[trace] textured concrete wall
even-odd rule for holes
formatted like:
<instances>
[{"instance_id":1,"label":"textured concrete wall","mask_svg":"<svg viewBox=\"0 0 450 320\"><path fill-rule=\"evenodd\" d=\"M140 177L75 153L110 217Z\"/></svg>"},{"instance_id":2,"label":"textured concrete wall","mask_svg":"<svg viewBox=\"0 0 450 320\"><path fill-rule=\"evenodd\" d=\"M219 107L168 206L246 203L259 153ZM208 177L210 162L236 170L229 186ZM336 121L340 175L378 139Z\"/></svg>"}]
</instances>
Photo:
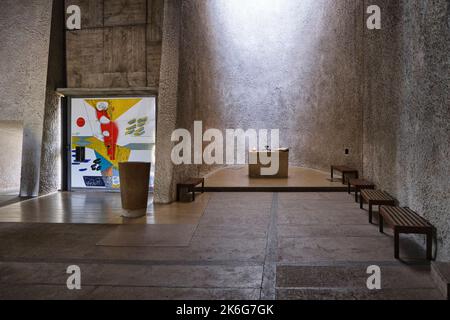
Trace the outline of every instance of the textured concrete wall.
<instances>
[{"instance_id":1,"label":"textured concrete wall","mask_svg":"<svg viewBox=\"0 0 450 320\"><path fill-rule=\"evenodd\" d=\"M378 185L398 198L402 206L408 206L417 211L431 221L438 229L439 260L450 260L450 113L449 100L449 15L448 0L424 1L370 0L366 4L379 4L383 11L383 29L377 32L365 31L364 106L364 174Z\"/></svg>"},{"instance_id":2,"label":"textured concrete wall","mask_svg":"<svg viewBox=\"0 0 450 320\"><path fill-rule=\"evenodd\" d=\"M23 121L24 128L22 154L21 189L21 195L26 196L37 195L39 190L39 177L42 139L46 85L47 66L49 45L52 0L1 0L0 7L0 66L0 119L5 120L16 120Z\"/></svg>"},{"instance_id":3,"label":"textured concrete wall","mask_svg":"<svg viewBox=\"0 0 450 320\"><path fill-rule=\"evenodd\" d=\"M158 87L159 81L161 53L161 29L164 0L66 0L66 7L77 4L81 10L81 30L67 31L67 80L69 88L117 88L140 87Z\"/></svg>"},{"instance_id":4,"label":"textured concrete wall","mask_svg":"<svg viewBox=\"0 0 450 320\"><path fill-rule=\"evenodd\" d=\"M185 0L182 9L182 42L180 72L180 93L178 119L178 127L191 129L194 120L202 120L205 128L280 129L281 146L291 147L291 164L328 170L331 163L344 163L361 168L362 128L362 117L360 99L361 50L358 46L362 28L361 1L309 0L296 1L218 0L205 1ZM344 148L350 148L350 155L345 157Z\"/></svg>"},{"instance_id":5,"label":"textured concrete wall","mask_svg":"<svg viewBox=\"0 0 450 320\"><path fill-rule=\"evenodd\" d=\"M52 17L52 21L50 38L49 53L45 107L43 134L43 141L41 155L39 194L45 194L57 191L60 187L61 177L61 121L60 117L61 113L60 99L55 89L66 87L65 56L65 48L64 43L65 39L64 32L65 25L64 12L64 0L53 0Z\"/></svg>"},{"instance_id":6,"label":"textured concrete wall","mask_svg":"<svg viewBox=\"0 0 450 320\"><path fill-rule=\"evenodd\" d=\"M23 126L20 121L0 121L0 193L18 192L20 185L21 157L22 138Z\"/></svg>"},{"instance_id":7,"label":"textured concrete wall","mask_svg":"<svg viewBox=\"0 0 450 320\"><path fill-rule=\"evenodd\" d=\"M174 166L171 160L171 151L174 145L171 141L171 136L176 127L178 92L179 65L180 28L181 0L166 0L164 9L161 70L158 100L157 129L156 162L156 169L154 199L155 203L168 203L174 200Z\"/></svg>"}]
</instances>

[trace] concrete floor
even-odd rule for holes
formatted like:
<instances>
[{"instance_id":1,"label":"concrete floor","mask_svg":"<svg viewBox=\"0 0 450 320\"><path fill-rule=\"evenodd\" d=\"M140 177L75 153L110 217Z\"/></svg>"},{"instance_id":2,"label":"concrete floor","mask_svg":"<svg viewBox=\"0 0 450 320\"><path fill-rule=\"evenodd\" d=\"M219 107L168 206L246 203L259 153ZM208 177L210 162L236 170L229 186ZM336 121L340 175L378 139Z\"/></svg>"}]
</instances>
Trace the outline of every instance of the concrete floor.
<instances>
[{"instance_id":1,"label":"concrete floor","mask_svg":"<svg viewBox=\"0 0 450 320\"><path fill-rule=\"evenodd\" d=\"M402 238L402 263L393 259L393 236L379 234L377 226L368 224L367 212L359 209L352 196L345 193L212 193L200 196L198 202L199 218L193 220L173 219L168 223L122 225L106 224L26 223L0 223L0 299L22 298L29 299L259 299L443 299L431 278L429 264L423 260L424 251L407 238ZM366 286L367 277L366 270L369 265L379 265L382 271L382 291L369 291ZM66 287L68 265L79 265L82 273L82 291L69 291ZM48 216L51 211L41 213Z\"/></svg>"}]
</instances>

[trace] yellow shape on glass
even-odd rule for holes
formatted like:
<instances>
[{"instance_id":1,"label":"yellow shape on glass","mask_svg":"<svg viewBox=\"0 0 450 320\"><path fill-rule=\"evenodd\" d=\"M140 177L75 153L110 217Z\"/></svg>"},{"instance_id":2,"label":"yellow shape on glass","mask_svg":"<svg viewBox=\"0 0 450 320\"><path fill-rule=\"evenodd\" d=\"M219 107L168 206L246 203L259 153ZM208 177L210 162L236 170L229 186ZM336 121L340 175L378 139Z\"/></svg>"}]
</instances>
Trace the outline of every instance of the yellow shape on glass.
<instances>
[{"instance_id":1,"label":"yellow shape on glass","mask_svg":"<svg viewBox=\"0 0 450 320\"><path fill-rule=\"evenodd\" d=\"M115 99L85 99L85 102L92 106L96 110L96 106L98 102L107 102L109 106L107 111L110 117L111 121L115 121L125 113L143 100L138 98L134 99Z\"/></svg>"}]
</instances>

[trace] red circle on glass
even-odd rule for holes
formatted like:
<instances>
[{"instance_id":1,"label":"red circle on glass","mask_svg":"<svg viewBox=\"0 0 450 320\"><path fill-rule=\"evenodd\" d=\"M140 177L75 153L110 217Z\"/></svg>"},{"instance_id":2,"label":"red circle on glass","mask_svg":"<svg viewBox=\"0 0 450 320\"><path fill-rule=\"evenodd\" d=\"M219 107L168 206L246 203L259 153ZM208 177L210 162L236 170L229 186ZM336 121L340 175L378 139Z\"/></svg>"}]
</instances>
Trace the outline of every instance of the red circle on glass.
<instances>
[{"instance_id":1,"label":"red circle on glass","mask_svg":"<svg viewBox=\"0 0 450 320\"><path fill-rule=\"evenodd\" d=\"M78 127L84 127L86 123L85 119L81 117L77 119L77 123L76 121Z\"/></svg>"}]
</instances>

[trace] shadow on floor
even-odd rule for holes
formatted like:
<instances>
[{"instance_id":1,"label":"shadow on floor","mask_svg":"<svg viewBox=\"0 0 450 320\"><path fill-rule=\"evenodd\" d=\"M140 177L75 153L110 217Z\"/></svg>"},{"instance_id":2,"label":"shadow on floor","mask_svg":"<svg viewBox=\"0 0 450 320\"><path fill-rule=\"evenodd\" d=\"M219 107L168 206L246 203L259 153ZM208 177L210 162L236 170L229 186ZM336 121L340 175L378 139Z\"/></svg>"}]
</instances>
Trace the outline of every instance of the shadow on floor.
<instances>
[{"instance_id":1,"label":"shadow on floor","mask_svg":"<svg viewBox=\"0 0 450 320\"><path fill-rule=\"evenodd\" d=\"M31 197L21 197L17 195L0 195L0 208L3 207L26 200L31 199Z\"/></svg>"}]
</instances>

